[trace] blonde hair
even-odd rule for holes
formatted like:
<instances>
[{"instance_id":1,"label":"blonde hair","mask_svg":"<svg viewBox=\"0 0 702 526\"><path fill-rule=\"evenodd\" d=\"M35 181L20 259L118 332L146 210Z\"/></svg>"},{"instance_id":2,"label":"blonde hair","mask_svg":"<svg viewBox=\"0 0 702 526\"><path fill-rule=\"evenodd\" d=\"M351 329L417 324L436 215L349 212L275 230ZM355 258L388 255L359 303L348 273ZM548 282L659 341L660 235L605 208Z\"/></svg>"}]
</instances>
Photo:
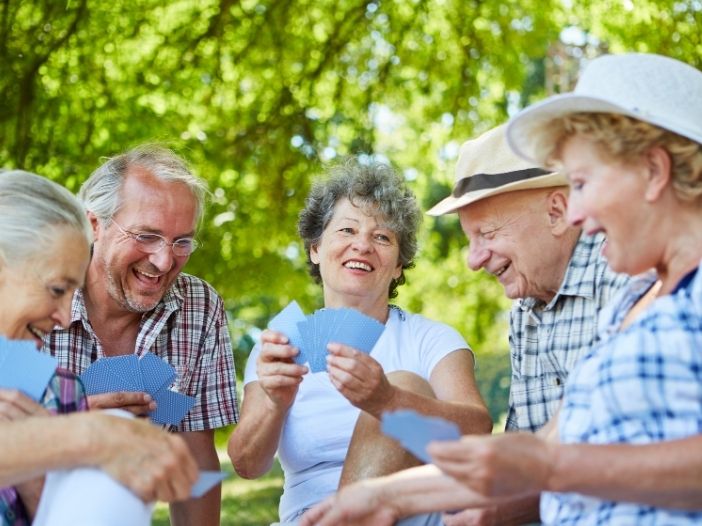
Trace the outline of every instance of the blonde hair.
<instances>
[{"instance_id":1,"label":"blonde hair","mask_svg":"<svg viewBox=\"0 0 702 526\"><path fill-rule=\"evenodd\" d=\"M539 127L532 136L535 156L539 163L550 168L557 166L561 158L561 149L567 139L576 135L591 140L605 157L612 160L630 163L640 158L652 147L659 146L667 151L671 159L672 185L678 197L686 201L697 201L702 195L702 145L689 139L654 125L625 115L609 113L574 113L553 120Z\"/></svg>"}]
</instances>

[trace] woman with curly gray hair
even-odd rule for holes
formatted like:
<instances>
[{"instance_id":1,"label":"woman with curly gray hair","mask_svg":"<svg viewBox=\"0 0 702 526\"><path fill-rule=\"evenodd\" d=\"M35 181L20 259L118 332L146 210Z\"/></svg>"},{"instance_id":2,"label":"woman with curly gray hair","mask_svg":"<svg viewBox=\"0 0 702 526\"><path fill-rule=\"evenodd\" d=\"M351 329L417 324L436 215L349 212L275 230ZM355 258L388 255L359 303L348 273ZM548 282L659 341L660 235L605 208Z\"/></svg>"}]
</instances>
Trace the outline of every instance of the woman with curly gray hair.
<instances>
[{"instance_id":1,"label":"woman with curly gray hair","mask_svg":"<svg viewBox=\"0 0 702 526\"><path fill-rule=\"evenodd\" d=\"M399 175L387 165L350 160L332 170L329 177L314 184L300 217L298 228L305 247L311 274L323 287L325 308L353 308L385 325L385 330L369 355L340 343L328 344L327 372L306 375L308 368L292 361L298 352L283 334L265 331L260 345L251 354L245 377L245 394L240 422L230 440L229 452L236 471L246 478L258 477L270 469L277 449L285 474L285 488L280 504L280 518L287 523L295 523L305 511L346 483L416 465L420 462L380 432L379 420L383 412L411 408L423 414L439 416L457 422L465 434L490 432L491 419L475 384L472 355L466 342L454 329L388 304L395 297L417 250L417 232L421 217L415 198Z\"/></svg>"}]
</instances>

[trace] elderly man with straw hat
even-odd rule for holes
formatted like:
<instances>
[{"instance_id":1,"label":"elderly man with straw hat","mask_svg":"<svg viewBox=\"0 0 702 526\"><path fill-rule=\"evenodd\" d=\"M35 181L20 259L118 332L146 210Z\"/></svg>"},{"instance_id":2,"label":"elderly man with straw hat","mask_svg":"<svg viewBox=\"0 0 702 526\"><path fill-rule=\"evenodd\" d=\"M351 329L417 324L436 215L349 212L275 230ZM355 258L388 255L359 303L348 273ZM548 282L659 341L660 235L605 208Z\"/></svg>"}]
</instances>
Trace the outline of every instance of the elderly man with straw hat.
<instances>
[{"instance_id":1,"label":"elderly man with straw hat","mask_svg":"<svg viewBox=\"0 0 702 526\"><path fill-rule=\"evenodd\" d=\"M510 338L512 377L507 423L507 431L538 431L557 412L568 374L580 356L595 340L597 314L616 291L627 282L627 278L611 271L600 254L604 237L583 235L580 228L569 224L567 218L568 182L561 174L547 171L514 155L507 145L504 126L499 126L462 145L456 171L456 181L452 194L428 211L428 215L458 214L463 229L469 239L468 266L475 271L483 269L497 278L504 288L506 296L515 301L510 317ZM443 524L520 524L538 519L538 497L530 496L493 501L478 496L432 466L422 466L386 477L365 481L345 489L309 512L301 524L393 524L397 519L433 510L454 509L472 505L475 509L443 517ZM442 524L441 515L431 514L417 524Z\"/></svg>"},{"instance_id":2,"label":"elderly man with straw hat","mask_svg":"<svg viewBox=\"0 0 702 526\"><path fill-rule=\"evenodd\" d=\"M463 229L469 239L468 266L475 271L482 269L496 277L503 286L507 297L516 301L510 315L510 339L512 374L507 430L536 431L550 419L558 408L568 374L583 350L589 348L595 338L597 314L616 290L626 282L626 278L611 271L600 254L604 237L583 235L580 228L569 224L566 215L568 191L566 178L558 173L549 172L515 156L507 146L503 125L463 144L457 165L455 186L452 194L427 212L435 216L457 212Z\"/></svg>"}]
</instances>

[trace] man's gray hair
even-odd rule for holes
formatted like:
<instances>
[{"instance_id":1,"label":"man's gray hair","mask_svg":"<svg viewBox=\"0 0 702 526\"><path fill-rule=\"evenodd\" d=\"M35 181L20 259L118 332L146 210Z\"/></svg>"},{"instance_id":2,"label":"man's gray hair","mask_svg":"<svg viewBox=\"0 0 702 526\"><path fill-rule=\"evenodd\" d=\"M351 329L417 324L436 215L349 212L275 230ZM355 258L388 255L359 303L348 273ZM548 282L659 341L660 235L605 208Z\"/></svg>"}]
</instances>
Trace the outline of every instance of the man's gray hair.
<instances>
[{"instance_id":1,"label":"man's gray hair","mask_svg":"<svg viewBox=\"0 0 702 526\"><path fill-rule=\"evenodd\" d=\"M205 197L208 191L205 181L194 175L185 161L171 150L159 145L147 144L139 146L120 155L110 158L92 173L82 186L78 194L85 207L103 221L107 221L117 213L122 205L121 190L128 171L133 168L142 168L163 181L183 183L190 189L196 201L196 223L199 223L203 213Z\"/></svg>"},{"instance_id":2,"label":"man's gray hair","mask_svg":"<svg viewBox=\"0 0 702 526\"><path fill-rule=\"evenodd\" d=\"M397 236L399 247L399 262L403 268L400 277L392 281L389 288L389 299L397 296L397 287L405 282L404 270L414 267L413 259L417 251L417 232L421 222L421 213L415 197L401 176L390 166L376 162L360 162L359 158L351 157L346 162L331 169L329 177L318 181L314 184L306 200L306 205L299 215L298 231L303 241L307 255L310 274L320 283L321 277L319 266L310 260L310 251L313 245L319 243L323 232L331 220L337 203L340 199L347 198L352 204L361 208L367 213L379 214L387 225Z\"/></svg>"},{"instance_id":3,"label":"man's gray hair","mask_svg":"<svg viewBox=\"0 0 702 526\"><path fill-rule=\"evenodd\" d=\"M92 242L92 230L86 216L85 209L76 197L64 187L43 177L21 170L0 170L0 257L2 262L12 266L23 263L42 252L46 252L46 257L50 259L51 255L46 249L55 238L56 230L63 227L69 227L85 237L87 243Z\"/></svg>"}]
</instances>

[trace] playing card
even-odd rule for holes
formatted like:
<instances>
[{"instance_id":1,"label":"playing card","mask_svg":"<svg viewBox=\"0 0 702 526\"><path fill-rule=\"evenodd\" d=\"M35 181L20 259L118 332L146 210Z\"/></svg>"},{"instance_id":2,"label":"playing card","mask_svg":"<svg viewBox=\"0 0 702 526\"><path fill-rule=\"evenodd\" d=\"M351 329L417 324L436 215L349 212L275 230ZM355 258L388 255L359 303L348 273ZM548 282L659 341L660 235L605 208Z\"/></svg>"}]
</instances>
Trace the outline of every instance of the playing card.
<instances>
[{"instance_id":1,"label":"playing card","mask_svg":"<svg viewBox=\"0 0 702 526\"><path fill-rule=\"evenodd\" d=\"M106 358L109 372L122 380L125 387L122 391L145 391L141 375L141 371L139 365L139 357L135 354L124 355Z\"/></svg>"},{"instance_id":2,"label":"playing card","mask_svg":"<svg viewBox=\"0 0 702 526\"><path fill-rule=\"evenodd\" d=\"M200 471L198 480L196 481L191 490L191 497L196 498L202 497L206 493L215 485L231 475L228 473L220 471Z\"/></svg>"},{"instance_id":3,"label":"playing card","mask_svg":"<svg viewBox=\"0 0 702 526\"><path fill-rule=\"evenodd\" d=\"M309 362L314 353L313 345L314 339L312 316L306 316L304 320L299 321L296 325L302 341L302 345L299 347L300 353L295 358L295 362L299 364L304 364Z\"/></svg>"},{"instance_id":4,"label":"playing card","mask_svg":"<svg viewBox=\"0 0 702 526\"><path fill-rule=\"evenodd\" d=\"M433 441L448 441L460 439L461 435L460 430L456 424L438 417L432 417L419 414L411 410L401 410L393 412L387 412L382 415L381 428L385 434L399 441L403 447L425 463L430 463L431 459L426 451L427 445Z\"/></svg>"},{"instance_id":5,"label":"playing card","mask_svg":"<svg viewBox=\"0 0 702 526\"><path fill-rule=\"evenodd\" d=\"M177 376L174 368L155 354L151 353L147 353L139 359L139 367L144 389L148 393L153 394L163 388L168 388Z\"/></svg>"},{"instance_id":6,"label":"playing card","mask_svg":"<svg viewBox=\"0 0 702 526\"><path fill-rule=\"evenodd\" d=\"M157 405L157 409L148 414L154 423L176 425L183 419L193 406L196 400L194 397L189 396L166 389L162 389L152 395L152 396Z\"/></svg>"},{"instance_id":7,"label":"playing card","mask_svg":"<svg viewBox=\"0 0 702 526\"><path fill-rule=\"evenodd\" d=\"M297 326L298 322L304 321L306 318L304 313L296 301L293 300L280 312L276 316L269 321L268 328L284 334L288 337L290 344L297 348L300 352L294 359L297 364L304 364L303 351L303 340L301 335Z\"/></svg>"},{"instance_id":8,"label":"playing card","mask_svg":"<svg viewBox=\"0 0 702 526\"><path fill-rule=\"evenodd\" d=\"M57 361L54 357L37 351L33 341L11 340L0 338L0 387L7 389L16 389L22 392L37 402L40 401L57 366Z\"/></svg>"},{"instance_id":9,"label":"playing card","mask_svg":"<svg viewBox=\"0 0 702 526\"><path fill-rule=\"evenodd\" d=\"M336 316L338 321L333 322L336 327L332 340L354 348L366 353L370 353L386 327L373 318L369 317L354 309L345 308L338 310Z\"/></svg>"}]
</instances>

